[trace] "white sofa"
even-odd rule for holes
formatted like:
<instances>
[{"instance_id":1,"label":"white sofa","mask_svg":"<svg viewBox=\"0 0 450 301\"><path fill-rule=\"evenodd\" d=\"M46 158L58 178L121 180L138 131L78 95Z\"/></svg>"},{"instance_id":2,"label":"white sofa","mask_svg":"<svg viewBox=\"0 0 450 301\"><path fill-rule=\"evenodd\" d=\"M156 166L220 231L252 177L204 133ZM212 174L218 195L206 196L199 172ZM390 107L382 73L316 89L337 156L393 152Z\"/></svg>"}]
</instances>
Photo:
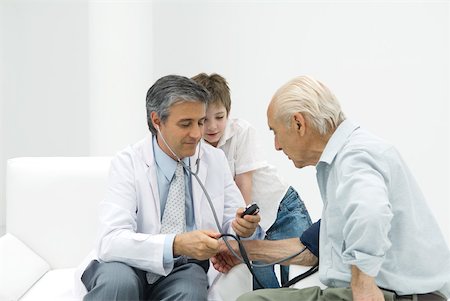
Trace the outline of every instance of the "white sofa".
<instances>
[{"instance_id":1,"label":"white sofa","mask_svg":"<svg viewBox=\"0 0 450 301\"><path fill-rule=\"evenodd\" d=\"M63 157L39 158L18 158L7 160L6 197L7 204L6 219L6 235L0 237L0 300L44 300L48 301L81 300L82 296L75 288L76 281L80 276L77 272L94 246L97 226L97 209L99 201L103 198L111 157ZM228 275L223 275L211 286L209 300L233 300L242 293L251 290L251 277L244 265L238 265ZM317 276L313 276L297 285L296 287L318 285ZM307 268L298 266L291 270L294 276Z\"/></svg>"}]
</instances>

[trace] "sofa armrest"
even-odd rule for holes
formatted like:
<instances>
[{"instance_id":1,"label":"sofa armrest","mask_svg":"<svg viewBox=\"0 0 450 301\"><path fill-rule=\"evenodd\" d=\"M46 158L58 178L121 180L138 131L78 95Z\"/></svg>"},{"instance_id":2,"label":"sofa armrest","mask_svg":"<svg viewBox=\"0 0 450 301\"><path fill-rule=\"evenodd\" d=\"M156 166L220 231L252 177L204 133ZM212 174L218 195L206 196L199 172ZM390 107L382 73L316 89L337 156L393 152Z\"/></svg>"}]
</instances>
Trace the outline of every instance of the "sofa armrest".
<instances>
[{"instance_id":1,"label":"sofa armrest","mask_svg":"<svg viewBox=\"0 0 450 301\"><path fill-rule=\"evenodd\" d=\"M11 234L8 233L0 238L0 300L17 300L22 296L33 286L35 282L39 280L50 268L49 264L17 238Z\"/></svg>"}]
</instances>

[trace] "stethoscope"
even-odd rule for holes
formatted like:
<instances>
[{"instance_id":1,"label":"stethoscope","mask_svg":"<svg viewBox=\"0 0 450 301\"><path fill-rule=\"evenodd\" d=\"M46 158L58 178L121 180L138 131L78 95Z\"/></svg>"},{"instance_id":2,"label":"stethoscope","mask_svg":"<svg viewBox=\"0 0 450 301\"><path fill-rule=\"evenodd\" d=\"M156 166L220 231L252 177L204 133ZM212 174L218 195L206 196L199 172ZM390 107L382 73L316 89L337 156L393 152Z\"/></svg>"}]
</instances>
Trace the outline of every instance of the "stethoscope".
<instances>
[{"instance_id":1,"label":"stethoscope","mask_svg":"<svg viewBox=\"0 0 450 301\"><path fill-rule=\"evenodd\" d=\"M291 259L299 255L305 251L306 247L294 254L287 257L271 263L263 264L259 264L251 263L248 258L247 254L243 245L241 242L240 237L228 233L224 233L218 219L214 205L211 200L210 196L201 180L198 175L200 163L200 156L202 139L201 138L198 147L198 151L197 158L195 161L196 168L195 172L178 156L168 144L160 130L158 125L154 125L160 136L163 142L177 160L190 175L194 176L194 177L200 186L208 201L210 207L213 214L216 225L221 235L219 238L222 238L224 242L229 250L241 263L245 263L256 281L260 287L264 287L258 279L253 270L254 266L258 268L272 266L283 262ZM238 243L239 249L242 257L237 254L231 246L227 240L227 237L231 237L235 239Z\"/></svg>"}]
</instances>

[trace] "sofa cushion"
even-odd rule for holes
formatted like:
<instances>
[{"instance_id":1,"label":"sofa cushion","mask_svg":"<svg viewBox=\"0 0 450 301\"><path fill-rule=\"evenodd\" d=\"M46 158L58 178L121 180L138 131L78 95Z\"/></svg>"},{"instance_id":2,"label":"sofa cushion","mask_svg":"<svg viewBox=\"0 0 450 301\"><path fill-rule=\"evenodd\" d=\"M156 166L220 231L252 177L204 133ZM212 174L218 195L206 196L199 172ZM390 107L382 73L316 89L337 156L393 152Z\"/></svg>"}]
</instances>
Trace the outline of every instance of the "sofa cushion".
<instances>
[{"instance_id":1,"label":"sofa cushion","mask_svg":"<svg viewBox=\"0 0 450 301\"><path fill-rule=\"evenodd\" d=\"M234 300L241 295L252 290L252 277L245 264L240 264L235 266L231 269L229 273L225 274L220 274L211 285L208 297L208 300ZM210 269L214 269L212 266Z\"/></svg>"},{"instance_id":2,"label":"sofa cushion","mask_svg":"<svg viewBox=\"0 0 450 301\"><path fill-rule=\"evenodd\" d=\"M75 268L69 268L65 269L60 269L52 270L46 273L19 301L34 301L38 300L55 301L81 301L83 296L76 296L73 291L74 283Z\"/></svg>"},{"instance_id":3,"label":"sofa cushion","mask_svg":"<svg viewBox=\"0 0 450 301\"><path fill-rule=\"evenodd\" d=\"M50 269L49 264L18 239L11 234L8 233L0 238L0 300L17 300Z\"/></svg>"}]
</instances>

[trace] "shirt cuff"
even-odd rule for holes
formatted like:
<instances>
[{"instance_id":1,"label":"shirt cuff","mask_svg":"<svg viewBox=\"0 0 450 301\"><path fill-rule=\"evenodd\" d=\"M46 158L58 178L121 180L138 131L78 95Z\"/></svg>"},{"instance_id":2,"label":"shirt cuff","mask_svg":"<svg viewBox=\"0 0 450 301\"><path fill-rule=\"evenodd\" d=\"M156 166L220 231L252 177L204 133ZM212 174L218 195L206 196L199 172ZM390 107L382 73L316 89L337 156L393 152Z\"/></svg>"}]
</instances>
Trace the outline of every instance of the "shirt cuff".
<instances>
[{"instance_id":1,"label":"shirt cuff","mask_svg":"<svg viewBox=\"0 0 450 301\"><path fill-rule=\"evenodd\" d=\"M263 161L261 162L255 162L248 164L242 165L238 167L236 167L235 172L236 175L251 171L255 171L256 170L267 166L268 165L267 162Z\"/></svg>"},{"instance_id":2,"label":"shirt cuff","mask_svg":"<svg viewBox=\"0 0 450 301\"><path fill-rule=\"evenodd\" d=\"M175 234L167 234L165 237L164 245L163 258L163 264L164 270L171 270L173 267L174 262L173 249L173 243L175 236Z\"/></svg>"},{"instance_id":3,"label":"shirt cuff","mask_svg":"<svg viewBox=\"0 0 450 301\"><path fill-rule=\"evenodd\" d=\"M344 255L344 264L354 265L358 267L361 271L371 277L376 277L378 274L382 264L384 260L384 256L376 256L370 255L357 251L352 252L353 255L348 254Z\"/></svg>"}]
</instances>

